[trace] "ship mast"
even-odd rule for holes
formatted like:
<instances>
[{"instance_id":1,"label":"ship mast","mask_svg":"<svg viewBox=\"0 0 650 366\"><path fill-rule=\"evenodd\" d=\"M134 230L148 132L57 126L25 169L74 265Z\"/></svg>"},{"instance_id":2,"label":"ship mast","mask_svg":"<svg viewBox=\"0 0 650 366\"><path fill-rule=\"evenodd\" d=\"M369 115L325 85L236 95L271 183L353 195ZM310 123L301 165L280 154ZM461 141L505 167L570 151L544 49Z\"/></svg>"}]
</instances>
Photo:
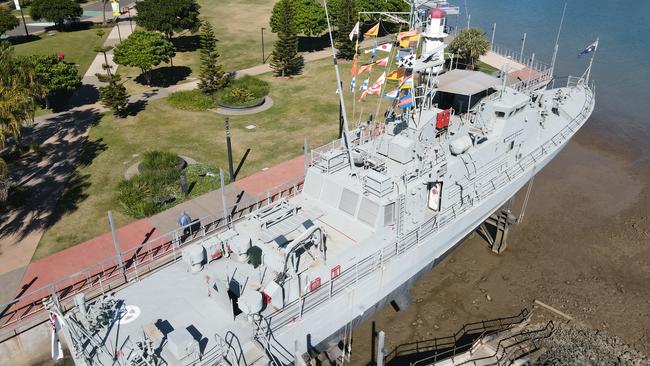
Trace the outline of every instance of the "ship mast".
<instances>
[{"instance_id":1,"label":"ship mast","mask_svg":"<svg viewBox=\"0 0 650 366\"><path fill-rule=\"evenodd\" d=\"M324 5L329 37L330 39L332 54L336 77L337 85L337 95L338 93L341 108L341 112L343 120L343 138L351 170L354 175L355 172L354 163L352 157L351 145L349 135L349 128L345 103L342 87L342 83L340 75L332 33L327 4L327 0L323 0Z\"/></svg>"}]
</instances>

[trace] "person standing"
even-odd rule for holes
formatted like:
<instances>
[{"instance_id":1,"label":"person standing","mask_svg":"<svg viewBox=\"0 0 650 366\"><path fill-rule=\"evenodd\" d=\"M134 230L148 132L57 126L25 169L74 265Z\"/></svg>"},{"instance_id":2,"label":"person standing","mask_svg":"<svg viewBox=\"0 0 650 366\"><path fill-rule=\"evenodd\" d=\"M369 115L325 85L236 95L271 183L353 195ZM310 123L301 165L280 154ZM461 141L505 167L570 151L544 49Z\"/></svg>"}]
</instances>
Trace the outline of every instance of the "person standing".
<instances>
[{"instance_id":1,"label":"person standing","mask_svg":"<svg viewBox=\"0 0 650 366\"><path fill-rule=\"evenodd\" d=\"M191 234L191 225L192 221L190 216L185 212L187 211L183 211L178 220L178 224L183 228L183 236L182 240L183 240L188 236Z\"/></svg>"}]
</instances>

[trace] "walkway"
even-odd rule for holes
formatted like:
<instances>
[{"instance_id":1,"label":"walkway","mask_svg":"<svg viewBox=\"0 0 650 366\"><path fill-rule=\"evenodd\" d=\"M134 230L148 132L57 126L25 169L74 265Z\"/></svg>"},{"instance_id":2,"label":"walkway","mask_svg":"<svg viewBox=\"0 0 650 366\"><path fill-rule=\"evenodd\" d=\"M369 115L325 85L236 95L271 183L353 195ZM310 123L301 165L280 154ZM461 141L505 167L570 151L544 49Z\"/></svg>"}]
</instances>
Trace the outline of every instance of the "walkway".
<instances>
[{"instance_id":1,"label":"walkway","mask_svg":"<svg viewBox=\"0 0 650 366\"><path fill-rule=\"evenodd\" d=\"M36 118L33 126L24 130L24 144L34 143L40 147L40 153L28 154L12 165L11 174L14 179L19 179L18 186L29 189L30 195L19 207L9 212L0 212L0 304L12 300L17 286L26 269L40 240L46 229L69 209L74 209L75 202L66 202L65 188L71 189L80 188L85 184L85 178L76 174L76 167L92 156L83 154L96 154L100 146L87 145L87 137L91 126L99 120L101 113L107 110L99 104L87 104L86 101L96 99L98 81L94 73L104 72L102 66L105 62L103 54L98 54L83 78L83 86L73 95L74 103L82 106L63 112ZM128 22L120 22L118 26L113 27L104 45L111 46L119 42L120 32L123 39L132 33ZM113 62L111 53L108 62Z\"/></svg>"}]
</instances>

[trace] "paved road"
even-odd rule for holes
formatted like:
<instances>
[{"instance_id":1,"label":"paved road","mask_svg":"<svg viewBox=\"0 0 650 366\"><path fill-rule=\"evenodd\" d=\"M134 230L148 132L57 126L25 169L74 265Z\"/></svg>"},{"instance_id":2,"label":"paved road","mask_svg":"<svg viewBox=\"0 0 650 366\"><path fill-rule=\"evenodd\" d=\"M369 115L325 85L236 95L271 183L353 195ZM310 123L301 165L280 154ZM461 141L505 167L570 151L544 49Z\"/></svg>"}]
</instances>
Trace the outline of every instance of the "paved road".
<instances>
[{"instance_id":1,"label":"paved road","mask_svg":"<svg viewBox=\"0 0 650 366\"><path fill-rule=\"evenodd\" d=\"M102 6L101 2L95 2L82 6L84 13L80 19L83 22L102 23L102 18L101 14L102 10ZM29 11L24 11L24 13L28 31L31 35L40 33L54 28L54 24L43 21L33 21L29 16ZM16 28L6 33L5 37L16 37L25 36L25 31L21 15L17 15L20 23ZM122 0L120 3L120 7L125 7L130 6L135 3L135 0ZM113 18L110 4L106 6L106 17L108 21Z\"/></svg>"}]
</instances>

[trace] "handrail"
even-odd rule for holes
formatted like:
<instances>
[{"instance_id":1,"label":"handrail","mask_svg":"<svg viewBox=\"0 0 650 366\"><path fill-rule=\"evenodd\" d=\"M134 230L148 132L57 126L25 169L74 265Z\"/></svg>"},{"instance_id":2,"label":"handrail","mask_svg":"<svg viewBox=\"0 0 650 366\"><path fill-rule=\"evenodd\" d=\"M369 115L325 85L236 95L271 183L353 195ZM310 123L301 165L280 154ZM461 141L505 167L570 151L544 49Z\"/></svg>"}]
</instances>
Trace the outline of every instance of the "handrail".
<instances>
[{"instance_id":1,"label":"handrail","mask_svg":"<svg viewBox=\"0 0 650 366\"><path fill-rule=\"evenodd\" d=\"M408 354L407 352L415 350L411 347L416 344L416 350L420 352L424 349L431 348L430 344L433 343L434 347L439 349L442 346L456 344L464 335L471 334L472 331L481 331L485 334L489 328L498 326L498 329L504 329L516 324L523 322L530 314L527 308L523 308L520 313L514 316L497 318L493 319L469 323L464 324L457 332L450 336L442 337L436 337L431 339L400 344L384 357L385 363L392 359L401 355ZM447 342L446 339L451 339L451 342ZM443 340L448 343L439 343ZM459 347L461 348L467 345L465 344Z\"/></svg>"},{"instance_id":2,"label":"handrail","mask_svg":"<svg viewBox=\"0 0 650 366\"><path fill-rule=\"evenodd\" d=\"M266 316L269 320L270 331L275 331L295 321L324 301L337 294L345 288L354 285L358 285L364 278L372 273L377 266L381 265L406 252L434 233L453 221L453 219L469 210L471 205L464 205L459 202L442 211L437 215L420 226L401 236L390 244L357 262L338 276L330 279L315 290L308 293ZM551 144L560 145L554 141L557 139L561 141L568 139L567 131L575 132L574 128L581 122L584 123L588 111L593 109L593 91L585 86L587 97L580 113L574 118L559 132L535 150L519 161L528 161L527 168L536 162L535 156L539 154L540 157L549 153L547 145ZM506 170L506 174L497 177L476 188L478 192L484 192L476 198L481 200L501 188L524 172L524 167L520 164L514 164ZM389 256L383 256L387 252L392 254Z\"/></svg>"},{"instance_id":3,"label":"handrail","mask_svg":"<svg viewBox=\"0 0 650 366\"><path fill-rule=\"evenodd\" d=\"M89 301L95 298L149 274L180 258L180 251L184 246L201 240L226 227L227 223L239 221L247 214L259 208L287 197L291 197L301 191L304 178L300 177L283 183L268 190L265 198L252 200L227 207L228 217L225 219L217 215L211 215L200 218L201 228L181 241L184 228L180 228L161 235L133 248L122 251L121 256L124 260L124 272L119 267L117 256L107 258L66 277L24 294L8 303L0 305L0 343L46 321L42 301L56 292L65 310L73 306L71 299L76 294L83 291Z\"/></svg>"}]
</instances>

